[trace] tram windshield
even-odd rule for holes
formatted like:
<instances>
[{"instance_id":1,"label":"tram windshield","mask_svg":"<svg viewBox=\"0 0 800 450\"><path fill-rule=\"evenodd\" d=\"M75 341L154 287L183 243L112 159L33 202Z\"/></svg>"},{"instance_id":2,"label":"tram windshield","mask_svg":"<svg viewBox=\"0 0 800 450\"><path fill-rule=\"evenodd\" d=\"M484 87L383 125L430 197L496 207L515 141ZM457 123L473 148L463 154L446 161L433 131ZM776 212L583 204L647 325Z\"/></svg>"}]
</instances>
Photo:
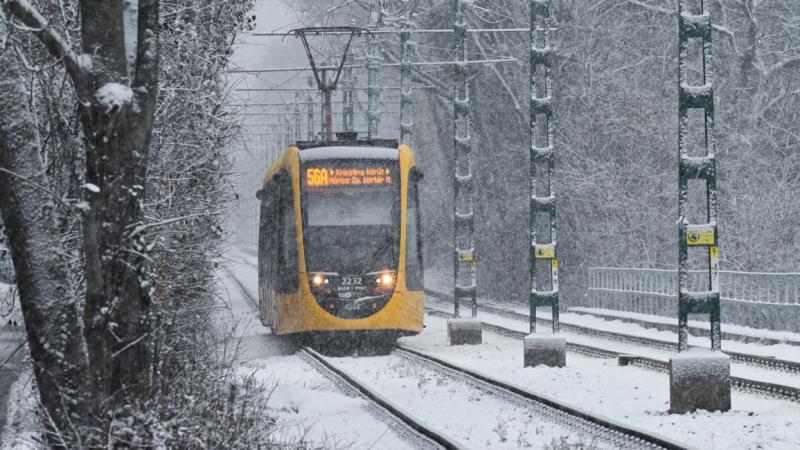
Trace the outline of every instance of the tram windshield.
<instances>
[{"instance_id":1,"label":"tram windshield","mask_svg":"<svg viewBox=\"0 0 800 450\"><path fill-rule=\"evenodd\" d=\"M359 275L371 272L396 269L399 257L399 185L397 161L373 160L323 160L306 162L303 168L303 209L305 253L308 272L330 272L342 275Z\"/></svg>"}]
</instances>

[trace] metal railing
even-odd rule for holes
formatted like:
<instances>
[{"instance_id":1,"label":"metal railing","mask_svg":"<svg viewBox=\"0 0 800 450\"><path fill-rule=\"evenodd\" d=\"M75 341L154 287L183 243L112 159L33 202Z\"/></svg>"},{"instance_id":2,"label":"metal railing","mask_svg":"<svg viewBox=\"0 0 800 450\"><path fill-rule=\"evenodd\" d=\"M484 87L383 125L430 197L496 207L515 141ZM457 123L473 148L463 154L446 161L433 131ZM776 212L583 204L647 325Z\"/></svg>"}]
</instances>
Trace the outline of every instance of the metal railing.
<instances>
[{"instance_id":1,"label":"metal railing","mask_svg":"<svg viewBox=\"0 0 800 450\"><path fill-rule=\"evenodd\" d=\"M720 292L722 300L752 303L795 305L800 304L800 273L777 273L720 271ZM677 297L678 275L677 270L656 269L589 267L589 290L593 291L646 294L671 298ZM707 276L707 271L689 271L689 286L701 286Z\"/></svg>"}]
</instances>

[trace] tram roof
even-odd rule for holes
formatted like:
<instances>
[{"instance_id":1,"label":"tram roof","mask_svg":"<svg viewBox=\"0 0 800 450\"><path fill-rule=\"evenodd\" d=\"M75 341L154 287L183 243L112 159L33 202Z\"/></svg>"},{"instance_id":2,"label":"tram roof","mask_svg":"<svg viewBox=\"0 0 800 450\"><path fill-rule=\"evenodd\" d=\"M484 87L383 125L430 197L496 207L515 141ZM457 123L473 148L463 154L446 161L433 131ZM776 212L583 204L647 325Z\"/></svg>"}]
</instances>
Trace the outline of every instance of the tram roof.
<instances>
[{"instance_id":1,"label":"tram roof","mask_svg":"<svg viewBox=\"0 0 800 450\"><path fill-rule=\"evenodd\" d=\"M319 147L309 148L299 151L300 161L307 161L333 159L369 159L392 160L399 160L400 153L398 148L380 147L350 146L325 146Z\"/></svg>"}]
</instances>

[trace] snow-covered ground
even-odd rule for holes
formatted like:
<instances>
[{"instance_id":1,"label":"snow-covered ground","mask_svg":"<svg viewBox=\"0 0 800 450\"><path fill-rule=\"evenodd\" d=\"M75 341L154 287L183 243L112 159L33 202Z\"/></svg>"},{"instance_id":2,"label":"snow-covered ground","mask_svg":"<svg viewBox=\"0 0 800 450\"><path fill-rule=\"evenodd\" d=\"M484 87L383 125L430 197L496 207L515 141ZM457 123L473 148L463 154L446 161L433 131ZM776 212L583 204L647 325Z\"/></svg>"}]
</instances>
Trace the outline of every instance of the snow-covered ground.
<instances>
[{"instance_id":1,"label":"snow-covered ground","mask_svg":"<svg viewBox=\"0 0 800 450\"><path fill-rule=\"evenodd\" d=\"M668 375L629 366L618 367L616 361L584 357L569 353L567 357L567 367L559 369L543 367L523 368L523 346L520 340L484 333L484 343L476 346L449 346L446 342L446 320L427 316L425 332L419 336L400 339L402 344L517 385L530 391L554 397L572 405L675 439L692 447L710 449L792 449L800 445L800 408L796 403L762 398L733 391L733 410L726 413L700 412L682 415L669 414L669 386ZM489 421L497 415L486 410L478 420Z\"/></svg>"},{"instance_id":2,"label":"snow-covered ground","mask_svg":"<svg viewBox=\"0 0 800 450\"><path fill-rule=\"evenodd\" d=\"M443 374L430 370L409 359L394 355L381 357L343 358L331 358L335 365L434 428L455 439L466 448L541 448L563 439L571 445L592 443L592 436L575 436L573 431L560 424L544 419L533 409L509 402ZM431 332L427 337L435 337Z\"/></svg>"},{"instance_id":3,"label":"snow-covered ground","mask_svg":"<svg viewBox=\"0 0 800 450\"><path fill-rule=\"evenodd\" d=\"M667 362L675 352L610 339L606 339L567 331L560 332L570 342L598 347L620 353L632 354L651 358ZM771 383L800 388L800 375L733 362L731 362L731 375ZM521 321L482 312L478 315L482 320L514 330L524 332L528 332L528 323ZM608 328L602 328L612 331L630 334L627 327L638 327L634 324L618 322L622 329ZM663 332L639 327L640 333L635 335L650 337ZM447 302L438 301L428 295L427 300L432 305L443 308L448 306ZM787 345L760 346L756 344L745 344L749 346L768 347L787 347L792 349L796 352L800 352L800 348ZM607 322L601 319L586 317L593 320L589 321L591 328L599 329L594 321ZM542 317L549 318L549 314L541 314ZM762 354L767 353L766 349L762 350ZM729 347L723 346L728 351Z\"/></svg>"},{"instance_id":4,"label":"snow-covered ground","mask_svg":"<svg viewBox=\"0 0 800 450\"><path fill-rule=\"evenodd\" d=\"M522 368L522 341L485 332L483 345L454 347L446 344L445 320L427 316L427 329L420 335L399 340L405 345L520 386L530 391L556 398L580 408L678 440L691 447L720 449L735 448L796 448L800 440L800 409L795 403L765 398L733 391L733 410L725 414L704 412L682 415L669 414L669 388L668 375L634 367L618 367L616 361L584 357L569 353L566 368ZM335 364L361 379L410 412L470 447L500 448L531 444L536 447L548 444L563 433L558 425L545 423L508 404L478 393L474 389L393 355L387 357L335 358ZM281 436L296 437L305 424L314 423L309 432L313 442L343 442L335 436L348 436L356 447L367 445L376 434L365 434L366 427L355 425L360 421L370 421L385 432L378 447L387 448L404 444L383 423L365 413L361 401L346 397L298 357L281 355L265 342L262 355L249 352L241 370L243 374L253 374L268 383L279 382L272 405L279 419ZM256 280L255 258L241 252L232 256L228 264L254 293ZM774 377L766 380L800 386L795 377L777 372L734 364L734 374L753 378ZM604 347L666 360L672 353L614 341L600 340ZM230 282L224 282L231 294L231 307L254 320L255 316ZM525 331L526 323L500 317L489 317L482 313L489 321ZM568 339L599 346L597 338L571 334ZM346 414L336 414L339 399L343 408L357 408ZM267 342L275 338L256 332L251 334Z\"/></svg>"},{"instance_id":5,"label":"snow-covered ground","mask_svg":"<svg viewBox=\"0 0 800 450\"><path fill-rule=\"evenodd\" d=\"M379 448L405 449L409 446L390 429L388 425L370 414L365 400L346 396L331 382L298 356L293 354L294 348L283 339L270 335L258 320L255 309L248 299L244 297L228 275L221 271L220 286L228 305L220 314L219 323L236 331L241 337L238 358L241 377L253 377L271 390L268 406L276 421L270 440L287 445L294 445L300 442L310 448L347 448L356 449ZM249 265L232 261L227 264L238 278L250 287L249 292L255 292L256 269Z\"/></svg>"},{"instance_id":6,"label":"snow-covered ground","mask_svg":"<svg viewBox=\"0 0 800 450\"><path fill-rule=\"evenodd\" d=\"M726 323L722 323L721 328L723 332L755 339L768 339L778 341L785 341L796 345L800 345L800 333L790 332L792 331L762 329ZM603 315L614 317L625 318L648 323L668 325L672 326L676 325L677 321L675 317L670 317L600 308L570 307L569 311ZM688 320L689 328L695 328L708 330L709 326L708 321Z\"/></svg>"}]
</instances>

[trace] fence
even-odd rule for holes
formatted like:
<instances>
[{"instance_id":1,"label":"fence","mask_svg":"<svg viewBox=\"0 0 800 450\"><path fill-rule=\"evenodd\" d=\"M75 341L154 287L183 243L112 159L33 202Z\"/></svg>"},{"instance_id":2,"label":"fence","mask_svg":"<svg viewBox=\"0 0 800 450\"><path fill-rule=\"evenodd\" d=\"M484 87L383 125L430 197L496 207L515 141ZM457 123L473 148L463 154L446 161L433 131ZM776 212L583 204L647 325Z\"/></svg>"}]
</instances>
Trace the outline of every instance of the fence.
<instances>
[{"instance_id":1,"label":"fence","mask_svg":"<svg viewBox=\"0 0 800 450\"><path fill-rule=\"evenodd\" d=\"M800 331L800 273L771 273L720 271L720 290L723 322L762 328ZM677 317L677 295L678 277L677 270L596 267L589 269L589 294L586 306ZM691 271L689 288L703 290L707 271Z\"/></svg>"}]
</instances>

